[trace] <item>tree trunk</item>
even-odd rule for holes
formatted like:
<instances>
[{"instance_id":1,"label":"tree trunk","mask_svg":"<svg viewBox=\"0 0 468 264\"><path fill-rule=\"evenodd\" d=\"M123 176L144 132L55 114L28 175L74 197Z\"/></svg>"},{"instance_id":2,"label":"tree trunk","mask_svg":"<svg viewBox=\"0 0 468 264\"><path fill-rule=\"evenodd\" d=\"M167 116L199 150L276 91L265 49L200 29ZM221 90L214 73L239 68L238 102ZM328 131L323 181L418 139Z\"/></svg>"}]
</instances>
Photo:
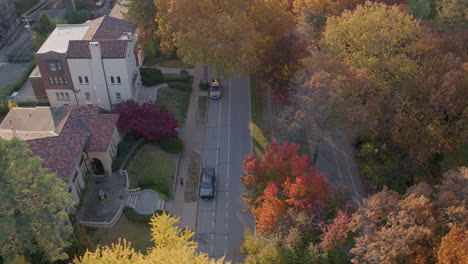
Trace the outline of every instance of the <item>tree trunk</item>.
<instances>
[{"instance_id":1,"label":"tree trunk","mask_svg":"<svg viewBox=\"0 0 468 264\"><path fill-rule=\"evenodd\" d=\"M204 83L208 83L208 67L204 65L203 68L203 81Z\"/></svg>"}]
</instances>

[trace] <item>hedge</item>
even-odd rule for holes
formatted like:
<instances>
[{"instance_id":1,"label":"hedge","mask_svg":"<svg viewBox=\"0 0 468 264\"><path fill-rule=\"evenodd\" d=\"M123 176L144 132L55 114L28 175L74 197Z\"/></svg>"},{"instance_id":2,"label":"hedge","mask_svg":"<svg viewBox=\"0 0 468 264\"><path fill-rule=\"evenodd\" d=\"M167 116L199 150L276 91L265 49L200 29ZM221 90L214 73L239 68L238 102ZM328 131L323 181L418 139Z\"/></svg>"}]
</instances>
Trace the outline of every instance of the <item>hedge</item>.
<instances>
[{"instance_id":1,"label":"hedge","mask_svg":"<svg viewBox=\"0 0 468 264\"><path fill-rule=\"evenodd\" d=\"M192 85L189 83L182 82L176 81L172 82L169 82L168 84L170 88L172 88L177 89L182 91L191 92L192 90Z\"/></svg>"},{"instance_id":2,"label":"hedge","mask_svg":"<svg viewBox=\"0 0 468 264\"><path fill-rule=\"evenodd\" d=\"M29 77L29 76L36 66L37 64L35 60L31 60L28 64L26 68L21 74L16 81L16 82L9 84L0 88L0 94L6 95L10 95L14 92L18 91L23 85Z\"/></svg>"},{"instance_id":3,"label":"hedge","mask_svg":"<svg viewBox=\"0 0 468 264\"><path fill-rule=\"evenodd\" d=\"M207 82L200 81L199 86L200 90L208 90L209 88L209 83Z\"/></svg>"},{"instance_id":4,"label":"hedge","mask_svg":"<svg viewBox=\"0 0 468 264\"><path fill-rule=\"evenodd\" d=\"M159 215L163 213L163 211L161 210L157 210L152 214L147 215L143 215L136 212L133 208L127 207L125 207L123 212L129 220L134 222L139 223L147 224L149 223L151 218L153 215L154 214Z\"/></svg>"},{"instance_id":5,"label":"hedge","mask_svg":"<svg viewBox=\"0 0 468 264\"><path fill-rule=\"evenodd\" d=\"M140 68L140 72L142 83L145 86L151 86L159 84L164 82L164 77L160 70L156 68Z\"/></svg>"}]
</instances>

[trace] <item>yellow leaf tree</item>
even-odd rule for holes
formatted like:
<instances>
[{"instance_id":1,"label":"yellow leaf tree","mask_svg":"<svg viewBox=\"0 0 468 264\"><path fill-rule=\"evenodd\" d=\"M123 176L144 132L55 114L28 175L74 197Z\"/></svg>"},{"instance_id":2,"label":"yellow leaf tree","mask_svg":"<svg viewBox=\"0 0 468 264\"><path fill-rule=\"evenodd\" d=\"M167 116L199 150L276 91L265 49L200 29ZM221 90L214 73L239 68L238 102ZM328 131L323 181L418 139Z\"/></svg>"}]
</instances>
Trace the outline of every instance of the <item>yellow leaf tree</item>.
<instances>
[{"instance_id":1,"label":"yellow leaf tree","mask_svg":"<svg viewBox=\"0 0 468 264\"><path fill-rule=\"evenodd\" d=\"M442 238L442 241L438 251L438 264L457 264L468 263L468 230L465 228L454 226L448 234Z\"/></svg>"},{"instance_id":2,"label":"yellow leaf tree","mask_svg":"<svg viewBox=\"0 0 468 264\"><path fill-rule=\"evenodd\" d=\"M87 251L84 256L74 259L74 264L106 264L110 263L117 264L142 264L146 263L161 264L178 264L182 263L213 264L218 264L225 263L223 258L218 260L214 259L210 259L206 253L196 253L197 244L193 239L195 233L187 228L183 229L177 226L181 218L175 218L164 212L163 214L153 217L150 222L152 234L152 240L156 245L148 250L148 254L142 254L132 248L131 243L124 239L110 246L99 247L93 252Z\"/></svg>"}]
</instances>

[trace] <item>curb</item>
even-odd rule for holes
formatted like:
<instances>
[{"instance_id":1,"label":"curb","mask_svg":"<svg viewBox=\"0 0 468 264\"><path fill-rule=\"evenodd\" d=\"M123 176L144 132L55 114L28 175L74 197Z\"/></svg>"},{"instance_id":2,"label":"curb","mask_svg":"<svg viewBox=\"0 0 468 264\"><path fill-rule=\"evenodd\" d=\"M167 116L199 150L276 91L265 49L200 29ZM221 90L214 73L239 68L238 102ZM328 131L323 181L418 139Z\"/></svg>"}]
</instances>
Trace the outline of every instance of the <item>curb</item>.
<instances>
[{"instance_id":1,"label":"curb","mask_svg":"<svg viewBox=\"0 0 468 264\"><path fill-rule=\"evenodd\" d=\"M179 167L180 154L177 154L176 161L176 165L174 175L173 186L172 193L175 195L177 180L178 173Z\"/></svg>"}]
</instances>

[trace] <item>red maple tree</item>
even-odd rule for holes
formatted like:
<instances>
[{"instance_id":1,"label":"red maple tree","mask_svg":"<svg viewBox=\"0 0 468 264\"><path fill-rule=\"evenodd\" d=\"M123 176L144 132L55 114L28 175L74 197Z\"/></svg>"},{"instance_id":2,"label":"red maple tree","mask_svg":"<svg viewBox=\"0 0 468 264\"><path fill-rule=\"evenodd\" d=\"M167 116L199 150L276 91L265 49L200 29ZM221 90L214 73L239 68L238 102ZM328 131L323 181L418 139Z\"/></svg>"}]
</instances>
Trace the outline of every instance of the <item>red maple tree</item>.
<instances>
[{"instance_id":1,"label":"red maple tree","mask_svg":"<svg viewBox=\"0 0 468 264\"><path fill-rule=\"evenodd\" d=\"M256 231L264 233L271 233L275 230L280 216L284 213L287 208L286 203L278 197L278 188L274 182L270 182L265 189L262 196L258 197L257 202L260 205L254 210L254 214L256 219Z\"/></svg>"},{"instance_id":2,"label":"red maple tree","mask_svg":"<svg viewBox=\"0 0 468 264\"><path fill-rule=\"evenodd\" d=\"M172 113L171 113L165 108L154 104L146 103L141 106L132 100L128 100L115 105L115 110L119 115L119 120L117 125L120 130L125 132L134 133L143 137L153 142L158 142L166 137L170 138L177 135L176 129L178 125L177 121Z\"/></svg>"},{"instance_id":3,"label":"red maple tree","mask_svg":"<svg viewBox=\"0 0 468 264\"><path fill-rule=\"evenodd\" d=\"M323 229L322 241L320 244L320 248L325 251L330 250L334 248L341 247L344 243L350 232L349 224L351 219L349 215L346 212L339 210L336 217L331 224L324 228Z\"/></svg>"}]
</instances>

